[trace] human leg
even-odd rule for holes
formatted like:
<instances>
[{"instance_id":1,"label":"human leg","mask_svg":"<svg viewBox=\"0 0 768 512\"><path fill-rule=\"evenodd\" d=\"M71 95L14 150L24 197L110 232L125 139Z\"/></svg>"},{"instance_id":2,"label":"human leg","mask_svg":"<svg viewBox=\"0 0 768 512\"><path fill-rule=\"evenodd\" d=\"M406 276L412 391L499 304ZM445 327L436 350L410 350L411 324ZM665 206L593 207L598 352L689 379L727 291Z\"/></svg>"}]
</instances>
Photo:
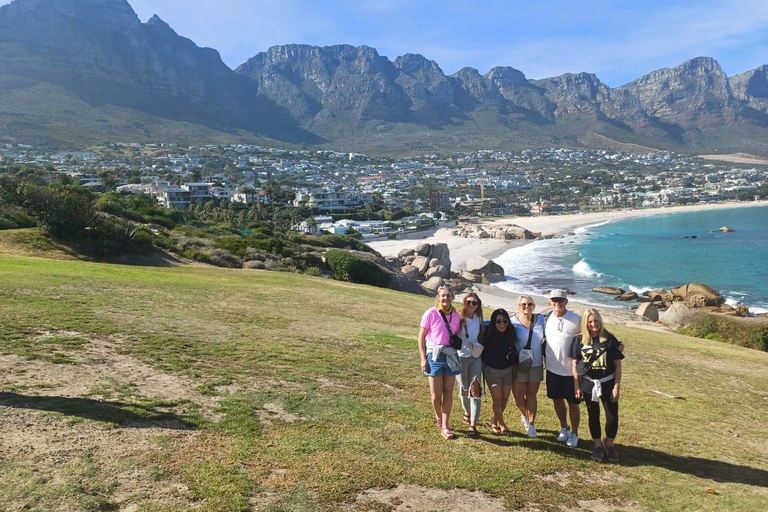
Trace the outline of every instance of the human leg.
<instances>
[{"instance_id":1,"label":"human leg","mask_svg":"<svg viewBox=\"0 0 768 512\"><path fill-rule=\"evenodd\" d=\"M440 375L428 377L430 387L430 391L434 414L437 427L442 430L443 424L442 412L443 406L443 398L442 394L443 390L443 376Z\"/></svg>"},{"instance_id":2,"label":"human leg","mask_svg":"<svg viewBox=\"0 0 768 512\"><path fill-rule=\"evenodd\" d=\"M459 359L461 366L461 373L455 377L459 388L459 394L463 412L463 422L469 424L471 416L470 411L471 406L470 403L469 390L470 384L469 367L471 362L471 358L460 357Z\"/></svg>"},{"instance_id":3,"label":"human leg","mask_svg":"<svg viewBox=\"0 0 768 512\"><path fill-rule=\"evenodd\" d=\"M470 427L476 427L480 414L483 387L482 386L482 361L480 358L476 358L468 365L469 389L468 388L469 394Z\"/></svg>"},{"instance_id":4,"label":"human leg","mask_svg":"<svg viewBox=\"0 0 768 512\"><path fill-rule=\"evenodd\" d=\"M450 422L450 417L452 406L454 389L456 380L448 376L443 377L442 402L442 406L441 410L442 424L444 429L449 428Z\"/></svg>"},{"instance_id":5,"label":"human leg","mask_svg":"<svg viewBox=\"0 0 768 512\"><path fill-rule=\"evenodd\" d=\"M540 386L540 382L532 382L530 381L526 383L525 400L525 406L527 413L527 417L530 425L534 425L536 419L538 403L537 396Z\"/></svg>"}]
</instances>

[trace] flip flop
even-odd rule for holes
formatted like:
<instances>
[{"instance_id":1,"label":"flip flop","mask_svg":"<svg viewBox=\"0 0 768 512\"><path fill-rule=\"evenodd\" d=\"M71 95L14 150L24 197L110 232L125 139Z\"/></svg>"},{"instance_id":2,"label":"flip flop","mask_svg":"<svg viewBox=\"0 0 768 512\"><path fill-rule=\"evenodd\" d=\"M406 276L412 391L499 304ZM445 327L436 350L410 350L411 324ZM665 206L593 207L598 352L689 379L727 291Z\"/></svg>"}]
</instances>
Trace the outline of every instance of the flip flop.
<instances>
[{"instance_id":1,"label":"flip flop","mask_svg":"<svg viewBox=\"0 0 768 512\"><path fill-rule=\"evenodd\" d=\"M441 434L444 439L449 440L454 438L455 434L450 428L446 427L441 430Z\"/></svg>"}]
</instances>

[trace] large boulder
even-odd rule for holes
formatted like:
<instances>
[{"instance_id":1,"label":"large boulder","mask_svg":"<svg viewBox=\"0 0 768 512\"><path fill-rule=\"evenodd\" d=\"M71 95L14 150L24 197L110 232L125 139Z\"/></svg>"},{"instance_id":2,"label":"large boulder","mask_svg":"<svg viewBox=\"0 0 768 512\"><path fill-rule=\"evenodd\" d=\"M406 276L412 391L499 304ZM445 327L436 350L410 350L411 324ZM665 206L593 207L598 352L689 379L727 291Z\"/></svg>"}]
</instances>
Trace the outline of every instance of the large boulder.
<instances>
[{"instance_id":1,"label":"large boulder","mask_svg":"<svg viewBox=\"0 0 768 512\"><path fill-rule=\"evenodd\" d=\"M682 302L678 301L679 302L672 302L666 311L661 314L658 321L673 329L676 329L687 324L692 314L692 310Z\"/></svg>"},{"instance_id":2,"label":"large boulder","mask_svg":"<svg viewBox=\"0 0 768 512\"><path fill-rule=\"evenodd\" d=\"M437 289L445 284L443 279L439 276L435 276L420 284L422 285L420 286L429 293L427 294L434 295L437 293Z\"/></svg>"},{"instance_id":3,"label":"large boulder","mask_svg":"<svg viewBox=\"0 0 768 512\"><path fill-rule=\"evenodd\" d=\"M731 227L727 226L723 226L718 229L719 232L733 232L736 230Z\"/></svg>"},{"instance_id":4,"label":"large boulder","mask_svg":"<svg viewBox=\"0 0 768 512\"><path fill-rule=\"evenodd\" d=\"M638 316L656 323L659 319L659 312L652 302L642 303L637 309L636 312Z\"/></svg>"},{"instance_id":5,"label":"large boulder","mask_svg":"<svg viewBox=\"0 0 768 512\"><path fill-rule=\"evenodd\" d=\"M430 258L423 256L416 256L410 264L418 269L420 274L424 274L427 270L429 268L429 264Z\"/></svg>"},{"instance_id":6,"label":"large boulder","mask_svg":"<svg viewBox=\"0 0 768 512\"><path fill-rule=\"evenodd\" d=\"M405 265L400 269L403 274L413 279L419 279L422 277L417 267L410 265Z\"/></svg>"},{"instance_id":7,"label":"large boulder","mask_svg":"<svg viewBox=\"0 0 768 512\"><path fill-rule=\"evenodd\" d=\"M504 275L504 269L498 264L482 256L472 256L465 262L466 270L477 275L482 275L489 272Z\"/></svg>"},{"instance_id":8,"label":"large boulder","mask_svg":"<svg viewBox=\"0 0 768 512\"><path fill-rule=\"evenodd\" d=\"M446 278L450 277L450 270L446 267L442 265L437 265L437 266L429 268L425 274L425 278L430 278L436 276L443 277L441 278Z\"/></svg>"},{"instance_id":9,"label":"large boulder","mask_svg":"<svg viewBox=\"0 0 768 512\"><path fill-rule=\"evenodd\" d=\"M632 291L628 291L624 293L614 298L616 299L613 300L622 301L629 301L634 300L638 298L638 294L636 292Z\"/></svg>"},{"instance_id":10,"label":"large boulder","mask_svg":"<svg viewBox=\"0 0 768 512\"><path fill-rule=\"evenodd\" d=\"M443 243L436 243L432 247L431 255L433 259L437 259L439 263L437 264L447 267L449 270L451 267L450 250L447 244Z\"/></svg>"},{"instance_id":11,"label":"large boulder","mask_svg":"<svg viewBox=\"0 0 768 512\"><path fill-rule=\"evenodd\" d=\"M398 259L402 260L407 257L413 255L414 251L413 249L403 249L399 251L398 255Z\"/></svg>"},{"instance_id":12,"label":"large boulder","mask_svg":"<svg viewBox=\"0 0 768 512\"><path fill-rule=\"evenodd\" d=\"M349 253L357 257L369 260L376 264L379 268L389 276L389 283L388 288L400 291L424 295L427 295L417 280L410 277L397 270L393 269L384 259L372 253L352 250L348 250Z\"/></svg>"},{"instance_id":13,"label":"large boulder","mask_svg":"<svg viewBox=\"0 0 768 512\"><path fill-rule=\"evenodd\" d=\"M608 294L620 296L626 292L622 288L614 287L594 287L591 291L596 292Z\"/></svg>"},{"instance_id":14,"label":"large boulder","mask_svg":"<svg viewBox=\"0 0 768 512\"><path fill-rule=\"evenodd\" d=\"M701 307L706 306L719 307L726 301L717 291L706 285L699 283L690 283L671 290L674 295L681 298L690 307Z\"/></svg>"},{"instance_id":15,"label":"large boulder","mask_svg":"<svg viewBox=\"0 0 768 512\"><path fill-rule=\"evenodd\" d=\"M481 275L482 283L485 284L491 284L497 282L504 281L505 277L504 273L490 272L485 272Z\"/></svg>"},{"instance_id":16,"label":"large boulder","mask_svg":"<svg viewBox=\"0 0 768 512\"><path fill-rule=\"evenodd\" d=\"M424 256L429 256L431 251L431 245L428 243L422 243L417 246L414 251L419 255Z\"/></svg>"}]
</instances>

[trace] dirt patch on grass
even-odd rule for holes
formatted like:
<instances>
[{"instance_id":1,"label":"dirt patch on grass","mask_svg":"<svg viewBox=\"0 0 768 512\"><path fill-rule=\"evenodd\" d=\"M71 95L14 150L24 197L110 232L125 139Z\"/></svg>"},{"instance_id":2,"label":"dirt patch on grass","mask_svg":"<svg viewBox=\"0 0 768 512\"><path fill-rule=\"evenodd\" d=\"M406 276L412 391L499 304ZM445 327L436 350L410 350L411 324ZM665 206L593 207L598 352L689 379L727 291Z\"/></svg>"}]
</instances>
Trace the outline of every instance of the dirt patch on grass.
<instances>
[{"instance_id":1,"label":"dirt patch on grass","mask_svg":"<svg viewBox=\"0 0 768 512\"><path fill-rule=\"evenodd\" d=\"M42 331L29 337L38 341L59 336L82 337L88 341L82 347L66 352L75 364L56 364L39 360L28 361L18 356L0 355L0 372L11 387L25 392L45 386L45 395L65 397L87 397L109 400L126 395L132 395L160 401L187 401L200 406L200 413L206 418L214 421L220 417L215 411L219 401L218 397L206 396L196 391L198 384L184 376L160 371L128 354L121 353L122 338L118 336L100 337L69 331Z\"/></svg>"},{"instance_id":2,"label":"dirt patch on grass","mask_svg":"<svg viewBox=\"0 0 768 512\"><path fill-rule=\"evenodd\" d=\"M355 503L343 509L347 512L401 512L450 510L454 512L510 512L501 498L494 497L482 492L457 489L450 490L432 489L414 485L400 485L390 489L376 489L364 491L357 496ZM574 507L559 507L564 512L635 512L640 511L633 503L621 506L601 500L582 500ZM549 508L532 502L523 508L520 512L538 512ZM570 477L565 480L571 481Z\"/></svg>"},{"instance_id":3,"label":"dirt patch on grass","mask_svg":"<svg viewBox=\"0 0 768 512\"><path fill-rule=\"evenodd\" d=\"M432 489L413 485L400 485L391 489L369 490L364 491L358 495L355 503L344 510L348 511L399 512L450 510L454 512L508 512L502 500L477 491Z\"/></svg>"}]
</instances>

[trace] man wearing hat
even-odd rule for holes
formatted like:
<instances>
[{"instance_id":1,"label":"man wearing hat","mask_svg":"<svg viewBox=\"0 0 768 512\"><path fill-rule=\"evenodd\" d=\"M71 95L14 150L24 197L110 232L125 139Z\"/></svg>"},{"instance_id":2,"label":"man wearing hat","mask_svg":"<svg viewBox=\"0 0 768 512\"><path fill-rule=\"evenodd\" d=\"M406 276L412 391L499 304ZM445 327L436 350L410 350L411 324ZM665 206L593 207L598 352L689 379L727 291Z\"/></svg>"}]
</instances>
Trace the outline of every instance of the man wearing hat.
<instances>
[{"instance_id":1,"label":"man wearing hat","mask_svg":"<svg viewBox=\"0 0 768 512\"><path fill-rule=\"evenodd\" d=\"M561 430L557 437L557 441L564 442L570 447L576 447L578 443L578 431L580 420L580 407L575 395L575 381L572 370L571 345L574 338L580 331L581 316L572 311L567 310L568 301L566 291L561 289L553 289L549 295L549 302L553 312L548 315L545 327L546 345L545 349L546 363L546 375L547 397L553 400L555 411L560 422ZM567 416L570 416L571 428L567 422ZM566 411L566 400L568 404L568 415Z\"/></svg>"}]
</instances>

